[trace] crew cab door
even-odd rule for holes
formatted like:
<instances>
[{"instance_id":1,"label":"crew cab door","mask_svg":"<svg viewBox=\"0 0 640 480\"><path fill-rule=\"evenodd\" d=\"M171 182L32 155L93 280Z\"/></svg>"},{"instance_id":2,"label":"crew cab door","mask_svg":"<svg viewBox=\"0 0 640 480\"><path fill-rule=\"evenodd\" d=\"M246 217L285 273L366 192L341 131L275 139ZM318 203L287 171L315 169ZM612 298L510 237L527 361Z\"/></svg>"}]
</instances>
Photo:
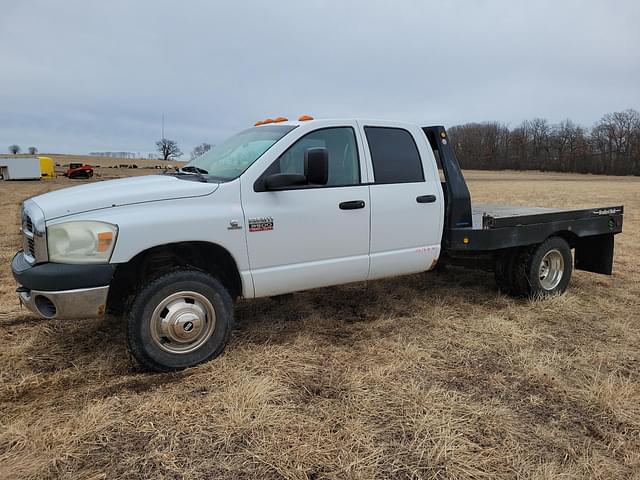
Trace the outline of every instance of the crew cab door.
<instances>
[{"instance_id":1,"label":"crew cab door","mask_svg":"<svg viewBox=\"0 0 640 480\"><path fill-rule=\"evenodd\" d=\"M370 188L371 210L370 271L369 279L420 272L433 268L439 256L443 229L444 205L435 159L424 135L418 128L407 126L394 126L369 122L363 125L367 155L370 162L372 175Z\"/></svg>"},{"instance_id":2,"label":"crew cab door","mask_svg":"<svg viewBox=\"0 0 640 480\"><path fill-rule=\"evenodd\" d=\"M316 129L302 136L269 165L255 182L242 180L242 200L249 261L256 297L273 295L324 286L366 280L369 267L369 233L370 211L369 188L366 182L367 175L360 153L363 147L355 122L346 122L342 125ZM266 191L262 180L273 173L304 173L304 156L306 149L320 147L328 149L329 173L327 186L312 185L294 186L279 191Z\"/></svg>"}]
</instances>

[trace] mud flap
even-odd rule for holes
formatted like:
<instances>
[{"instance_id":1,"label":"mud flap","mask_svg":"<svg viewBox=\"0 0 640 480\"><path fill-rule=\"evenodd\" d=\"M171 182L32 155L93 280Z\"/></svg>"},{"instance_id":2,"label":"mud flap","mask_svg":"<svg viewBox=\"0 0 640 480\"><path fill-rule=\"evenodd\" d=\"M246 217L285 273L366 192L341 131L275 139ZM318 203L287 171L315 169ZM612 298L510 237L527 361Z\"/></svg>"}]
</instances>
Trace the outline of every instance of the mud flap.
<instances>
[{"instance_id":1,"label":"mud flap","mask_svg":"<svg viewBox=\"0 0 640 480\"><path fill-rule=\"evenodd\" d=\"M579 239L576 245L575 252L575 269L608 275L612 274L613 259L614 251L614 234L599 235L584 237Z\"/></svg>"}]
</instances>

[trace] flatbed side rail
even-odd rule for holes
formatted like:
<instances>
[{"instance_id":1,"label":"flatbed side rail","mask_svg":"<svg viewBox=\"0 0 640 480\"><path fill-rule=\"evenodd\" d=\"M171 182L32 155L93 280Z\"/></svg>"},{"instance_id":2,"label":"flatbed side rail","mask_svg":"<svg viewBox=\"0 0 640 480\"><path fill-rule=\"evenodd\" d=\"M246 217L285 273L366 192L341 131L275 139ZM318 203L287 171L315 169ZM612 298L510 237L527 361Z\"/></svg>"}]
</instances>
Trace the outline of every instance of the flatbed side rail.
<instances>
[{"instance_id":1,"label":"flatbed side rail","mask_svg":"<svg viewBox=\"0 0 640 480\"><path fill-rule=\"evenodd\" d=\"M537 223L504 226L499 228L479 229L466 228L458 229L451 229L447 241L443 243L444 249L453 253L458 252L475 253L522 247L539 243L554 235L560 235L576 241L576 247L580 239L602 235L614 235L622 231L623 219L622 213L597 215L578 218L556 220Z\"/></svg>"},{"instance_id":2,"label":"flatbed side rail","mask_svg":"<svg viewBox=\"0 0 640 480\"><path fill-rule=\"evenodd\" d=\"M495 216L485 213L482 218L482 229L490 229L501 228L552 222L576 220L581 220L591 218L599 218L603 216L612 216L623 215L624 211L623 205L614 207L594 208L590 209L572 210L525 215L505 216L503 217Z\"/></svg>"}]
</instances>

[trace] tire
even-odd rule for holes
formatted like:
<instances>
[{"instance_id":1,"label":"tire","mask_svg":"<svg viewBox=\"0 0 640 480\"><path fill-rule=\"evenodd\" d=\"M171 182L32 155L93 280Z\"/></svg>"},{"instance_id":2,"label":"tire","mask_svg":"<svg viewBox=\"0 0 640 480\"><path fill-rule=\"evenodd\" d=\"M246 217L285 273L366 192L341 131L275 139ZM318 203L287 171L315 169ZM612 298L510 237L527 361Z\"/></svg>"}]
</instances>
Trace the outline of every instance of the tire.
<instances>
[{"instance_id":1,"label":"tire","mask_svg":"<svg viewBox=\"0 0 640 480\"><path fill-rule=\"evenodd\" d=\"M564 293L569 283L571 277L573 260L569 244L563 239L559 237L550 237L542 243L523 249L516 258L513 267L513 283L516 294L532 298L543 298Z\"/></svg>"},{"instance_id":2,"label":"tire","mask_svg":"<svg viewBox=\"0 0 640 480\"><path fill-rule=\"evenodd\" d=\"M152 281L140 290L133 301L129 312L127 324L127 340L129 351L134 358L144 369L160 372L174 371L194 366L217 357L222 353L229 338L233 324L233 301L225 288L215 277L201 271L184 269L168 273Z\"/></svg>"},{"instance_id":3,"label":"tire","mask_svg":"<svg viewBox=\"0 0 640 480\"><path fill-rule=\"evenodd\" d=\"M508 295L517 295L517 290L514 284L514 280L513 276L514 270L514 264L519 252L516 248L511 250L507 250L500 252L496 258L494 273L495 280L498 287L501 292Z\"/></svg>"}]
</instances>

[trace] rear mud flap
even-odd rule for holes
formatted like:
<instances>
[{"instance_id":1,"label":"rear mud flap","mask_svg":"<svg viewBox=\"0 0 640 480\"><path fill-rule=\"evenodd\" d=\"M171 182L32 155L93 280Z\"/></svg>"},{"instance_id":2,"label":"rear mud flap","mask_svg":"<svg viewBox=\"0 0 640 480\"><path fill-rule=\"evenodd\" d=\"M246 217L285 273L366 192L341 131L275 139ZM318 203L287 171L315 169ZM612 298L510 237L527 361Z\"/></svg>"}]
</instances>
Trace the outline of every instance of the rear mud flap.
<instances>
[{"instance_id":1,"label":"rear mud flap","mask_svg":"<svg viewBox=\"0 0 640 480\"><path fill-rule=\"evenodd\" d=\"M614 234L604 234L580 238L575 249L575 269L608 275L612 274L613 259L614 251Z\"/></svg>"}]
</instances>

